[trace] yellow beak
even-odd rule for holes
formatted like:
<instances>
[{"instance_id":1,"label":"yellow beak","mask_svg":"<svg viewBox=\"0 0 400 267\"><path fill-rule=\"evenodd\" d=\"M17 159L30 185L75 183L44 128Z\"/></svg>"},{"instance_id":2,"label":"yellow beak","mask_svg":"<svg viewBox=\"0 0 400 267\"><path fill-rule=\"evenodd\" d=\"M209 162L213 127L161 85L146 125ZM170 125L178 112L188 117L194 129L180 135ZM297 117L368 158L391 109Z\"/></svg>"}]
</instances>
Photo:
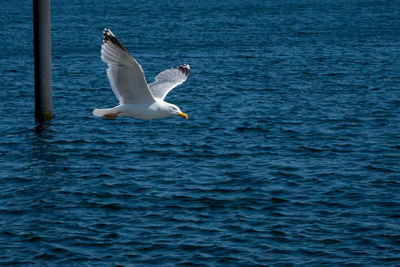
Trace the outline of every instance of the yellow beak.
<instances>
[{"instance_id":1,"label":"yellow beak","mask_svg":"<svg viewBox=\"0 0 400 267\"><path fill-rule=\"evenodd\" d=\"M178 113L178 115L186 119L188 119L188 115L182 112L180 113Z\"/></svg>"}]
</instances>

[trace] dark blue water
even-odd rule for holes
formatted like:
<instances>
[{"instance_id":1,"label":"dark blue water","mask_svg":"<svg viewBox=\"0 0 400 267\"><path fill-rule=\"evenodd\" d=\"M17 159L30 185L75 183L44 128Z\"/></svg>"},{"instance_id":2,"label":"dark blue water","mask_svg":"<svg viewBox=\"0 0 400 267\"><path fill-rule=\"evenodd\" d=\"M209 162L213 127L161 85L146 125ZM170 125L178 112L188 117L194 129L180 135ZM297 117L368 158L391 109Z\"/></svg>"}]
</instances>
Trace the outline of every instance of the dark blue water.
<instances>
[{"instance_id":1,"label":"dark blue water","mask_svg":"<svg viewBox=\"0 0 400 267\"><path fill-rule=\"evenodd\" d=\"M400 266L400 3L395 1L178 1L52 1L53 95L55 119L43 126L34 123L32 23L31 1L2 0L0 23L0 72L2 76L0 87L0 263L42 266L149 266L246 266L259 265L284 266ZM189 115L189 121L176 117L151 121L122 118L110 122L90 115L93 108L114 106L116 102L105 73L106 65L99 59L103 27L109 27L143 67L149 82L159 71L185 63L191 64L192 73L188 81L170 93L166 100L176 104Z\"/></svg>"}]
</instances>

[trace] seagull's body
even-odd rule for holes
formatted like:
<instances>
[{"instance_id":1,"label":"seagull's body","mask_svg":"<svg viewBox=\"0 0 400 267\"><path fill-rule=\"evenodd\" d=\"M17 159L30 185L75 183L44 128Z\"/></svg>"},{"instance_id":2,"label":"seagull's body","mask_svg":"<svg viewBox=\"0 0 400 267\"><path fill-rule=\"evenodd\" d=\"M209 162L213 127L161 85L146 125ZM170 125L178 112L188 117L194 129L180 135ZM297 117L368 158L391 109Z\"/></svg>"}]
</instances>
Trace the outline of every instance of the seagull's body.
<instances>
[{"instance_id":1,"label":"seagull's body","mask_svg":"<svg viewBox=\"0 0 400 267\"><path fill-rule=\"evenodd\" d=\"M121 104L115 107L108 109L96 109L93 111L94 115L99 116L103 116L107 119L112 119L116 118L120 116L130 116L137 119L149 120L171 116L176 115L170 113L168 107L169 107L167 102L158 100L156 100L152 103L144 104Z\"/></svg>"},{"instance_id":2,"label":"seagull's body","mask_svg":"<svg viewBox=\"0 0 400 267\"><path fill-rule=\"evenodd\" d=\"M180 110L176 105L164 101L165 96L174 88L184 82L190 74L190 66L186 64L178 67L166 70L157 75L154 82L147 84L142 68L123 46L115 36L109 29L105 29L103 33L104 38L101 53L101 59L108 64L107 74L113 91L119 101L119 105L115 107L106 109L95 109L92 113L96 116L102 116L107 119L114 119L120 116L128 116L139 119L148 120L178 115L187 118L187 115Z\"/></svg>"}]
</instances>

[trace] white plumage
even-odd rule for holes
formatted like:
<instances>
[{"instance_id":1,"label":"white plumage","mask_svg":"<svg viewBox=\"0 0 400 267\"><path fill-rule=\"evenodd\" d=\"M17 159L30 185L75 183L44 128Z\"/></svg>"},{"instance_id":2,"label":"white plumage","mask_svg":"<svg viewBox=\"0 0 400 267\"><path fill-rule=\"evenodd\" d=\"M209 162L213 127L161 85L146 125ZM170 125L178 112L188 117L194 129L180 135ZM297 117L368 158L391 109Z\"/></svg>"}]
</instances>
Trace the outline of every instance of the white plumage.
<instances>
[{"instance_id":1,"label":"white plumage","mask_svg":"<svg viewBox=\"0 0 400 267\"><path fill-rule=\"evenodd\" d=\"M114 119L120 116L130 116L135 118L148 120L177 115L187 118L187 115L180 110L177 106L164 101L165 96L174 88L186 81L190 74L190 66L187 64L166 70L157 75L154 82L147 84L144 73L141 67L123 46L115 36L109 29L105 29L103 33L104 37L101 52L101 59L108 64L107 74L112 90L119 101L119 105L115 107L107 109L95 109L92 113L96 116L102 116L107 119Z\"/></svg>"},{"instance_id":2,"label":"white plumage","mask_svg":"<svg viewBox=\"0 0 400 267\"><path fill-rule=\"evenodd\" d=\"M172 89L181 84L187 79L190 73L190 69L189 65L183 65L176 68L172 68L164 71L160 73L155 77L155 81L149 84L150 90L154 97L158 98L163 100L165 97Z\"/></svg>"}]
</instances>

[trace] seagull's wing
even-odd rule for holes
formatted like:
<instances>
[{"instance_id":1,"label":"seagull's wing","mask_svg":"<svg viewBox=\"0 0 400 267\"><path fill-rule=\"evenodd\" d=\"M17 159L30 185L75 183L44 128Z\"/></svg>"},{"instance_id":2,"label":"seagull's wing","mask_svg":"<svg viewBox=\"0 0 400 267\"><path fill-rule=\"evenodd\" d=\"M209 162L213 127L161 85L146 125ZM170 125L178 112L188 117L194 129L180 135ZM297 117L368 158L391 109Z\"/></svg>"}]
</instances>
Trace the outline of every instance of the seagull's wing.
<instances>
[{"instance_id":1,"label":"seagull's wing","mask_svg":"<svg viewBox=\"0 0 400 267\"><path fill-rule=\"evenodd\" d=\"M164 99L165 97L172 89L181 84L189 77L190 73L190 67L187 63L178 67L169 69L164 71L160 73L155 77L155 81L149 84L150 91L155 98Z\"/></svg>"},{"instance_id":2,"label":"seagull's wing","mask_svg":"<svg viewBox=\"0 0 400 267\"><path fill-rule=\"evenodd\" d=\"M134 104L140 104L153 102L154 100L147 83L142 68L123 46L115 36L109 29L105 29L103 33L104 37L101 52L101 59L108 64L107 74L113 91L121 104L129 103Z\"/></svg>"}]
</instances>

